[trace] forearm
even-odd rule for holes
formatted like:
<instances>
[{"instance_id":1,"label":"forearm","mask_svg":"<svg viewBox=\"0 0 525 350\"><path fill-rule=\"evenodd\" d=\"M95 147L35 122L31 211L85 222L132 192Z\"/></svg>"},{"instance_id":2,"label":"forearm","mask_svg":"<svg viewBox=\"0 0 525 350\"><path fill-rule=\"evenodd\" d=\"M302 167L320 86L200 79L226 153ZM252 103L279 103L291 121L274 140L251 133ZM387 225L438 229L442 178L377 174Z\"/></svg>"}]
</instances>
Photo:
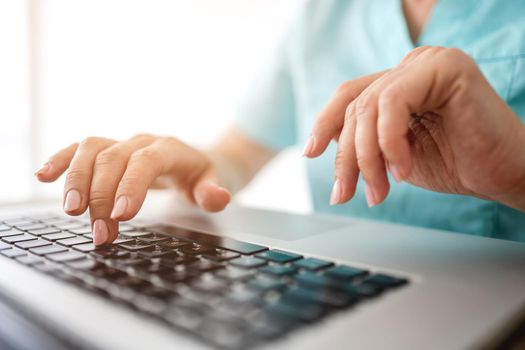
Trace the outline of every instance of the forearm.
<instances>
[{"instance_id":1,"label":"forearm","mask_svg":"<svg viewBox=\"0 0 525 350\"><path fill-rule=\"evenodd\" d=\"M232 128L211 148L205 152L208 156L214 167L219 184L228 189L232 193L236 193L249 183L262 167L270 161L276 154L276 152L258 144L245 136L237 130Z\"/></svg>"}]
</instances>

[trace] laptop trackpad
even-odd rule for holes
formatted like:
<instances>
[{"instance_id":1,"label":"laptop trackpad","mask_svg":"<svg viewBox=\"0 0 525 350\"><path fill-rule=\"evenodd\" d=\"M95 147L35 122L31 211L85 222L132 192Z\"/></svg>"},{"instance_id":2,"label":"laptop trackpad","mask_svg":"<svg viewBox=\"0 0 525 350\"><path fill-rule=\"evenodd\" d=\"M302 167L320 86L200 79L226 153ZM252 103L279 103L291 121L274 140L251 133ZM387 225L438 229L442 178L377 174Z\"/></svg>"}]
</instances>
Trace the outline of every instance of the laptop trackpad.
<instances>
[{"instance_id":1,"label":"laptop trackpad","mask_svg":"<svg viewBox=\"0 0 525 350\"><path fill-rule=\"evenodd\" d=\"M310 237L347 226L351 224L348 220L339 220L333 217L327 218L320 216L307 216L295 214L230 206L225 211L214 214L208 214L200 212L195 212L175 213L169 217L168 222L174 225L212 233L220 234L233 237L238 237L244 234L249 234L258 235L280 240L291 241Z\"/></svg>"}]
</instances>

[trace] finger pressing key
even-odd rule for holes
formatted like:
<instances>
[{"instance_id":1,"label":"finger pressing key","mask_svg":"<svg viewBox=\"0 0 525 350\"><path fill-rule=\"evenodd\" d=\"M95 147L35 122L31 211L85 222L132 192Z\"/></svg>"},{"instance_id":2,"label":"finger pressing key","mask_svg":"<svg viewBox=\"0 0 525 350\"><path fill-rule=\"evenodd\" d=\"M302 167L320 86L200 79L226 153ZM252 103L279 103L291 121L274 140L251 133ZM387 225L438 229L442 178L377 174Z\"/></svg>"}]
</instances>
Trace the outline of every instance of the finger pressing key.
<instances>
[{"instance_id":1,"label":"finger pressing key","mask_svg":"<svg viewBox=\"0 0 525 350\"><path fill-rule=\"evenodd\" d=\"M130 155L136 150L146 146L155 140L152 136L146 135L139 135L127 141L115 144L99 153L96 157L93 169L93 177L91 183L89 197L89 206L91 219L93 227L93 238L95 245L100 245L112 242L118 234L118 222L110 218L115 198L115 194L119 183L126 169Z\"/></svg>"}]
</instances>

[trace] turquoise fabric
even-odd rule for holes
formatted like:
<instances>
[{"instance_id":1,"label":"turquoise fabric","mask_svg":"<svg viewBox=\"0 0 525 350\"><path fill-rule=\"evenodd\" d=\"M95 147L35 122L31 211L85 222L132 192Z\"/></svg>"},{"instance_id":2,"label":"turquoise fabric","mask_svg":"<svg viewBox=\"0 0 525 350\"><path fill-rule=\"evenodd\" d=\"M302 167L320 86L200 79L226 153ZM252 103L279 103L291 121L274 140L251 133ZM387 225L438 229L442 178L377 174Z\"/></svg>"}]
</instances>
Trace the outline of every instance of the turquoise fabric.
<instances>
[{"instance_id":1,"label":"turquoise fabric","mask_svg":"<svg viewBox=\"0 0 525 350\"><path fill-rule=\"evenodd\" d=\"M307 3L285 40L274 61L257 81L238 112L237 125L244 133L264 145L278 150L297 144L304 145L312 127L315 116L327 102L339 84L347 80L394 66L415 46L410 40L400 2L391 0L314 0ZM333 143L323 156L314 160L305 160L315 211L403 223L485 236L525 241L525 214L497 203L465 196L435 193L403 183L398 185L392 180L390 195L384 203L371 209L366 206L363 182L359 182L356 197L346 205L330 206L329 200L333 179L335 146ZM492 86L521 118L525 119L525 1L471 0L442 0L436 4L417 45L437 45L460 48L473 57Z\"/></svg>"}]
</instances>

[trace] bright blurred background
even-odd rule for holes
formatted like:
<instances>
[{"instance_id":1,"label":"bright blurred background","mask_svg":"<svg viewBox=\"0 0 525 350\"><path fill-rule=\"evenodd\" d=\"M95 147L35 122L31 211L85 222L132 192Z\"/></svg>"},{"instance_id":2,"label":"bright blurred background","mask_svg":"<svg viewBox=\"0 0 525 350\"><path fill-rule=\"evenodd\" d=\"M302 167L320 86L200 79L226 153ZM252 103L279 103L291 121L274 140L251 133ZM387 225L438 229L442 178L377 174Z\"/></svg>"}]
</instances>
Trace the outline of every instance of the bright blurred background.
<instances>
[{"instance_id":1,"label":"bright blurred background","mask_svg":"<svg viewBox=\"0 0 525 350\"><path fill-rule=\"evenodd\" d=\"M32 173L52 154L61 148L89 136L103 136L120 140L142 132L176 136L193 145L205 148L228 126L243 95L253 79L270 59L281 37L302 4L301 0L0 0L0 159L1 163L0 204L61 196L63 181L51 185L37 184ZM237 199L246 205L300 212L311 210L299 150L292 149L279 156Z\"/></svg>"}]
</instances>

